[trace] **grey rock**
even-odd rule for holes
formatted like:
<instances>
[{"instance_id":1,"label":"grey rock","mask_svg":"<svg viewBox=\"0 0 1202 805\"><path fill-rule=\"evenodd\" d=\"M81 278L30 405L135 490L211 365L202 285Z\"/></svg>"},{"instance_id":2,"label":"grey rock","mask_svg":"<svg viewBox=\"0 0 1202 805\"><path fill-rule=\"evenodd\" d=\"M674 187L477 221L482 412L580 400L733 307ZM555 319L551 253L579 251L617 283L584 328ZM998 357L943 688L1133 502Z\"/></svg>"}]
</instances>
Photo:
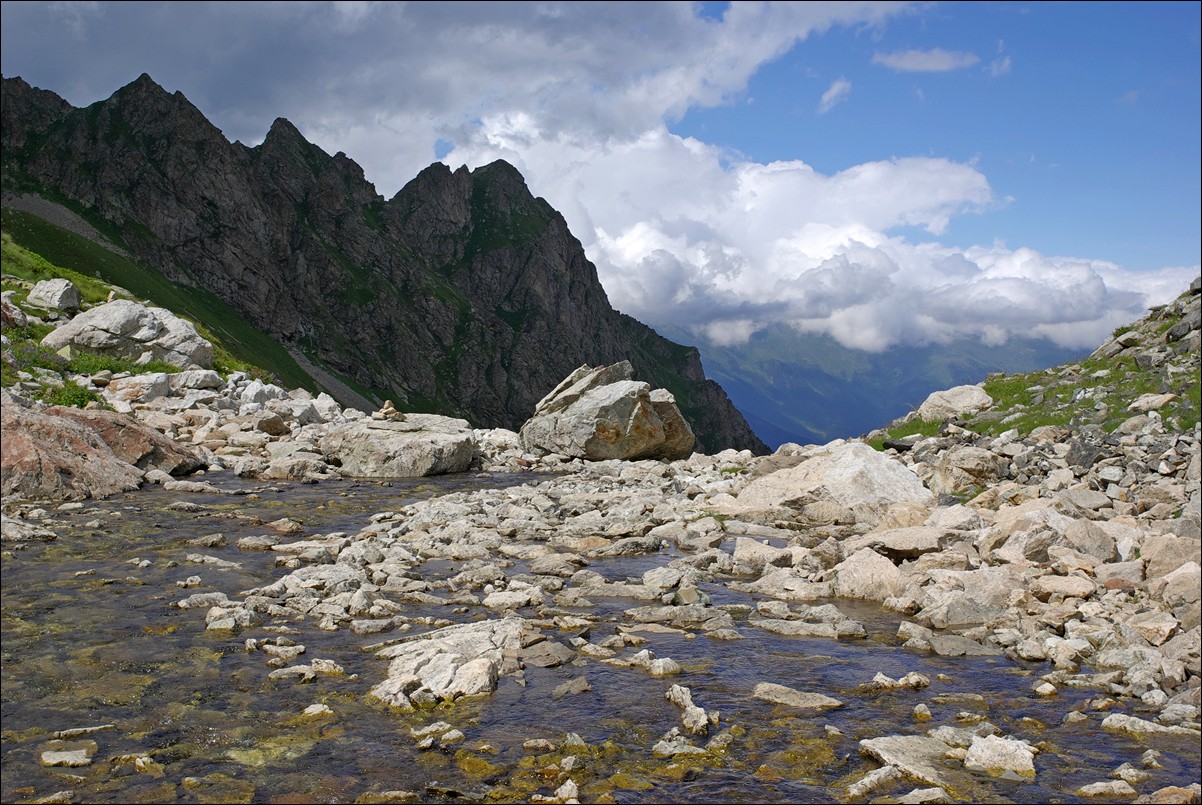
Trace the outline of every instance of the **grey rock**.
<instances>
[{"instance_id":1,"label":"grey rock","mask_svg":"<svg viewBox=\"0 0 1202 805\"><path fill-rule=\"evenodd\" d=\"M136 359L155 359L183 367L194 364L202 368L210 367L213 359L213 346L201 337L191 323L162 308L150 308L128 300L117 300L93 308L80 314L66 324L49 333L41 342L53 350L71 346L106 354Z\"/></svg>"},{"instance_id":2,"label":"grey rock","mask_svg":"<svg viewBox=\"0 0 1202 805\"><path fill-rule=\"evenodd\" d=\"M766 701L806 710L826 710L844 706L843 702L823 694L799 691L777 683L758 683L752 692L752 696Z\"/></svg>"},{"instance_id":3,"label":"grey rock","mask_svg":"<svg viewBox=\"0 0 1202 805\"><path fill-rule=\"evenodd\" d=\"M630 380L633 370L629 362L624 362L595 369L585 366L578 369L539 403L530 419L521 427L520 436L524 448L591 460L658 458L675 459L687 457L692 452L693 438L687 422L681 417L670 394L660 391L653 400L650 385Z\"/></svg>"},{"instance_id":4,"label":"grey rock","mask_svg":"<svg viewBox=\"0 0 1202 805\"><path fill-rule=\"evenodd\" d=\"M320 446L328 462L337 465L344 476L371 478L413 477L465 471L471 464L475 444L473 432L466 421L428 414L409 414L403 423L366 419L335 426L321 439Z\"/></svg>"},{"instance_id":5,"label":"grey rock","mask_svg":"<svg viewBox=\"0 0 1202 805\"><path fill-rule=\"evenodd\" d=\"M82 297L77 288L69 280L58 278L40 281L33 286L28 295L26 301L31 306L47 309L69 311L74 311L79 309L82 303Z\"/></svg>"}]
</instances>

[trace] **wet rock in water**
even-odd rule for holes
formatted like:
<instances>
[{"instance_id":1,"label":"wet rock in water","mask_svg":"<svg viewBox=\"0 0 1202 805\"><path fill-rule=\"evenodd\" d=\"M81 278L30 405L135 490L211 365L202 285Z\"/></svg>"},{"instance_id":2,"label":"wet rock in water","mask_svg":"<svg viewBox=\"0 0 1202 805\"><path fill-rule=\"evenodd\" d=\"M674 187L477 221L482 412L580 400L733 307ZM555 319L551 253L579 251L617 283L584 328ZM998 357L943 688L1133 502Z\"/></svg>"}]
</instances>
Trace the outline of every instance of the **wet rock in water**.
<instances>
[{"instance_id":1,"label":"wet rock in water","mask_svg":"<svg viewBox=\"0 0 1202 805\"><path fill-rule=\"evenodd\" d=\"M395 707L411 711L418 704L452 701L459 697L488 695L494 691L500 675L518 670L517 657L523 642L530 642L538 630L522 618L509 617L504 619L451 626L403 639L401 643L382 650L376 656L390 660L388 679L371 689L371 695Z\"/></svg>"},{"instance_id":2,"label":"wet rock in water","mask_svg":"<svg viewBox=\"0 0 1202 805\"><path fill-rule=\"evenodd\" d=\"M334 715L334 711L327 705L322 703L316 703L305 708L302 712L303 716L311 718L330 716Z\"/></svg>"},{"instance_id":3,"label":"wet rock in water","mask_svg":"<svg viewBox=\"0 0 1202 805\"><path fill-rule=\"evenodd\" d=\"M1033 778L1036 774L1033 761L1036 750L1025 741L991 735L984 736L974 736L964 760L965 768L971 771L983 772L991 776L1017 780Z\"/></svg>"},{"instance_id":4,"label":"wet rock in water","mask_svg":"<svg viewBox=\"0 0 1202 805\"><path fill-rule=\"evenodd\" d=\"M691 754L700 755L707 754L707 750L691 743L685 736L681 735L679 728L673 728L652 746L652 753L658 757L672 757Z\"/></svg>"},{"instance_id":5,"label":"wet rock in water","mask_svg":"<svg viewBox=\"0 0 1202 805\"><path fill-rule=\"evenodd\" d=\"M861 740L859 744L861 753L874 758L883 764L895 766L907 777L935 786L946 788L953 785L953 776L942 767L949 746L936 739L925 736L888 736L880 738Z\"/></svg>"},{"instance_id":6,"label":"wet rock in water","mask_svg":"<svg viewBox=\"0 0 1202 805\"><path fill-rule=\"evenodd\" d=\"M39 525L3 515L0 515L0 540L7 542L54 541L58 536L52 531Z\"/></svg>"},{"instance_id":7,"label":"wet rock in water","mask_svg":"<svg viewBox=\"0 0 1202 805\"><path fill-rule=\"evenodd\" d=\"M627 658L614 658L601 660L605 663L620 667L629 667L640 668L652 676L658 677L674 675L679 673L683 670L679 664L670 658L657 658L650 649L645 649Z\"/></svg>"},{"instance_id":8,"label":"wet rock in water","mask_svg":"<svg viewBox=\"0 0 1202 805\"><path fill-rule=\"evenodd\" d=\"M882 673L878 672L867 686L871 690L879 690L883 691L905 689L911 689L915 690L931 686L930 678L917 672L910 672L898 679L894 679Z\"/></svg>"},{"instance_id":9,"label":"wet rock in water","mask_svg":"<svg viewBox=\"0 0 1202 805\"><path fill-rule=\"evenodd\" d=\"M254 784L248 781L239 779L223 773L217 772L200 777L192 776L184 777L181 781L181 787L200 802L246 803L252 802L256 790Z\"/></svg>"},{"instance_id":10,"label":"wet rock in water","mask_svg":"<svg viewBox=\"0 0 1202 805\"><path fill-rule=\"evenodd\" d=\"M1003 653L996 647L982 644L964 636L952 633L940 633L912 623L904 622L899 626L898 637L906 640L902 647L932 652L941 656L999 656Z\"/></svg>"},{"instance_id":11,"label":"wet rock in water","mask_svg":"<svg viewBox=\"0 0 1202 805\"><path fill-rule=\"evenodd\" d=\"M904 795L896 797L894 801L900 805L942 805L946 803L952 803L957 801L950 796L942 788L934 787L933 788L917 789L911 791Z\"/></svg>"},{"instance_id":12,"label":"wet rock in water","mask_svg":"<svg viewBox=\"0 0 1202 805\"><path fill-rule=\"evenodd\" d=\"M847 797L853 799L860 798L889 783L902 777L901 771L895 766L887 765L868 773L847 788Z\"/></svg>"},{"instance_id":13,"label":"wet rock in water","mask_svg":"<svg viewBox=\"0 0 1202 805\"><path fill-rule=\"evenodd\" d=\"M752 696L766 701L807 710L825 710L841 707L845 704L840 700L817 693L802 692L786 686L774 683L758 683L753 690Z\"/></svg>"},{"instance_id":14,"label":"wet rock in water","mask_svg":"<svg viewBox=\"0 0 1202 805\"><path fill-rule=\"evenodd\" d=\"M417 792L396 789L392 790L372 791L361 794L354 800L355 805L404 805L421 801L422 795Z\"/></svg>"},{"instance_id":15,"label":"wet rock in water","mask_svg":"<svg viewBox=\"0 0 1202 805\"><path fill-rule=\"evenodd\" d=\"M1149 735L1153 734L1198 736L1198 732L1185 727L1177 726L1167 726L1136 717L1118 713L1112 713L1102 720L1102 727L1107 730L1128 733L1134 735Z\"/></svg>"},{"instance_id":16,"label":"wet rock in water","mask_svg":"<svg viewBox=\"0 0 1202 805\"><path fill-rule=\"evenodd\" d=\"M572 679L557 686L552 693L552 700L557 701L569 695L576 695L593 690L591 685L586 677L581 676Z\"/></svg>"},{"instance_id":17,"label":"wet rock in water","mask_svg":"<svg viewBox=\"0 0 1202 805\"><path fill-rule=\"evenodd\" d=\"M310 664L290 666L273 671L268 674L268 679L275 681L286 680L296 680L302 682L312 682L318 675L339 676L346 674L343 667L331 660L318 658L313 660Z\"/></svg>"},{"instance_id":18,"label":"wet rock in water","mask_svg":"<svg viewBox=\"0 0 1202 805\"><path fill-rule=\"evenodd\" d=\"M1121 780L1092 783L1076 789L1077 796L1090 797L1134 797L1139 793L1128 783Z\"/></svg>"},{"instance_id":19,"label":"wet rock in water","mask_svg":"<svg viewBox=\"0 0 1202 805\"><path fill-rule=\"evenodd\" d=\"M227 607L215 606L210 608L206 614L206 630L221 631L235 631L239 629L257 625L262 622L261 616L240 606Z\"/></svg>"},{"instance_id":20,"label":"wet rock in water","mask_svg":"<svg viewBox=\"0 0 1202 805\"><path fill-rule=\"evenodd\" d=\"M665 695L666 699L682 709L681 719L684 730L692 735L705 736L708 732L710 722L717 723L717 714L707 714L704 710L693 703L690 689L675 683L669 689Z\"/></svg>"},{"instance_id":21,"label":"wet rock in water","mask_svg":"<svg viewBox=\"0 0 1202 805\"><path fill-rule=\"evenodd\" d=\"M39 756L39 761L43 766L58 767L80 767L90 765L98 748L97 742L89 740L56 740L49 741Z\"/></svg>"},{"instance_id":22,"label":"wet rock in water","mask_svg":"<svg viewBox=\"0 0 1202 805\"><path fill-rule=\"evenodd\" d=\"M1138 797L1133 802L1137 805L1197 805L1202 798L1202 785L1195 783L1187 787L1166 786L1150 794Z\"/></svg>"}]
</instances>

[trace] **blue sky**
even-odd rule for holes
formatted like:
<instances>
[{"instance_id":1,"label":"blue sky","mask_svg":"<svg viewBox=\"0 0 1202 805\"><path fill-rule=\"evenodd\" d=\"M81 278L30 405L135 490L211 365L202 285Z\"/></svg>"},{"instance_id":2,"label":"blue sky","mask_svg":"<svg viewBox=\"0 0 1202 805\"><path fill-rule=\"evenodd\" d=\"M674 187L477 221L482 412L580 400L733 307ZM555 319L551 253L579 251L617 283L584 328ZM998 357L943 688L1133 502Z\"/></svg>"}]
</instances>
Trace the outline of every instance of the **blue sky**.
<instances>
[{"instance_id":1,"label":"blue sky","mask_svg":"<svg viewBox=\"0 0 1202 805\"><path fill-rule=\"evenodd\" d=\"M970 338L999 344L1014 335L1043 336L1067 346L1086 347L1180 291L1199 270L1200 239L1200 8L1199 3L465 3L3 3L1 68L82 106L105 97L146 71L169 91L181 91L230 138L257 144L277 116L286 117L323 149L352 156L386 198L435 159L476 167L501 157L519 167L533 191L561 211L584 246L614 306L652 325L683 326L699 340L736 345L764 326L782 322L866 350Z\"/></svg>"},{"instance_id":2,"label":"blue sky","mask_svg":"<svg viewBox=\"0 0 1202 805\"><path fill-rule=\"evenodd\" d=\"M676 133L721 143L759 161L800 158L826 173L851 165L903 155L941 156L973 164L987 176L998 197L1014 199L987 215L955 218L944 240L963 247L999 238L1050 253L1101 256L1137 270L1199 261L1200 168L1199 3L948 3L891 19L884 30L840 28L813 38L759 69L730 105L692 110L669 128ZM902 72L872 61L876 55L938 49L975 58L965 67L938 72ZM841 77L852 84L846 97L823 115L813 100ZM714 14L726 4L709 4Z\"/></svg>"}]
</instances>

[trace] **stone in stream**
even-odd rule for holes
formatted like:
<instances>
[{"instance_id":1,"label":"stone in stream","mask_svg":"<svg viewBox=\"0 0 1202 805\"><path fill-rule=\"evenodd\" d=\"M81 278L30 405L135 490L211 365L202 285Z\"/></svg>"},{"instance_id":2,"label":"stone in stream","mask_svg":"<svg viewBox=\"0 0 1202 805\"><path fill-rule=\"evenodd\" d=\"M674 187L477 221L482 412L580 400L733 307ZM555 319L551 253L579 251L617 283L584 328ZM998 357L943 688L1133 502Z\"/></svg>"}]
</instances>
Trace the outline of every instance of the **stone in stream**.
<instances>
[{"instance_id":1,"label":"stone in stream","mask_svg":"<svg viewBox=\"0 0 1202 805\"><path fill-rule=\"evenodd\" d=\"M1138 791L1125 781L1120 780L1093 783L1077 788L1076 795L1086 797L1106 797L1110 798L1119 797L1128 798L1138 796Z\"/></svg>"},{"instance_id":2,"label":"stone in stream","mask_svg":"<svg viewBox=\"0 0 1202 805\"><path fill-rule=\"evenodd\" d=\"M381 478L417 477L466 471L471 463L475 447L474 435L468 421L429 414L408 414L404 421L364 419L332 427L320 441L321 451L329 462L338 466L341 473L348 477Z\"/></svg>"},{"instance_id":3,"label":"stone in stream","mask_svg":"<svg viewBox=\"0 0 1202 805\"><path fill-rule=\"evenodd\" d=\"M704 710L693 703L690 689L675 683L665 694L665 698L682 709L681 719L685 731L694 735L705 736L708 732L710 722L717 723L717 714L707 714Z\"/></svg>"},{"instance_id":4,"label":"stone in stream","mask_svg":"<svg viewBox=\"0 0 1202 805\"><path fill-rule=\"evenodd\" d=\"M939 740L926 736L886 736L880 738L861 740L859 744L861 753L872 757L885 765L894 766L907 777L929 785L944 788L954 787L958 780L956 775L943 768L948 746Z\"/></svg>"},{"instance_id":5,"label":"stone in stream","mask_svg":"<svg viewBox=\"0 0 1202 805\"><path fill-rule=\"evenodd\" d=\"M683 670L679 664L670 658L657 658L650 649L645 649L628 658L614 658L601 660L602 662L619 667L633 667L642 669L652 676L658 677L678 674Z\"/></svg>"},{"instance_id":6,"label":"stone in stream","mask_svg":"<svg viewBox=\"0 0 1202 805\"><path fill-rule=\"evenodd\" d=\"M572 679L557 686L552 692L552 701L558 701L569 695L576 695L593 690L591 685L586 677L581 676Z\"/></svg>"},{"instance_id":7,"label":"stone in stream","mask_svg":"<svg viewBox=\"0 0 1202 805\"><path fill-rule=\"evenodd\" d=\"M841 707L845 704L840 700L817 693L811 693L799 691L786 686L773 683L758 683L752 691L753 697L778 704L809 710L825 710Z\"/></svg>"},{"instance_id":8,"label":"stone in stream","mask_svg":"<svg viewBox=\"0 0 1202 805\"><path fill-rule=\"evenodd\" d=\"M518 670L518 655L523 643L529 643L538 630L522 618L509 617L502 619L450 626L404 639L400 643L377 652L377 656L390 660L387 679L371 689L371 695L392 706L407 710L414 709L415 702L432 704L438 701L452 701L459 697L489 695L494 691L500 675Z\"/></svg>"},{"instance_id":9,"label":"stone in stream","mask_svg":"<svg viewBox=\"0 0 1202 805\"><path fill-rule=\"evenodd\" d=\"M1033 759L1037 750L1025 741L989 735L974 736L964 760L965 768L1005 779L1019 780L1032 778L1036 775Z\"/></svg>"},{"instance_id":10,"label":"stone in stream","mask_svg":"<svg viewBox=\"0 0 1202 805\"><path fill-rule=\"evenodd\" d=\"M866 774L847 788L847 798L856 799L864 796L882 786L902 777L902 772L896 767L889 764Z\"/></svg>"},{"instance_id":11,"label":"stone in stream","mask_svg":"<svg viewBox=\"0 0 1202 805\"><path fill-rule=\"evenodd\" d=\"M86 740L61 740L57 739L49 742L39 756L39 761L43 766L58 767L80 767L90 765L98 747L96 741Z\"/></svg>"}]
</instances>

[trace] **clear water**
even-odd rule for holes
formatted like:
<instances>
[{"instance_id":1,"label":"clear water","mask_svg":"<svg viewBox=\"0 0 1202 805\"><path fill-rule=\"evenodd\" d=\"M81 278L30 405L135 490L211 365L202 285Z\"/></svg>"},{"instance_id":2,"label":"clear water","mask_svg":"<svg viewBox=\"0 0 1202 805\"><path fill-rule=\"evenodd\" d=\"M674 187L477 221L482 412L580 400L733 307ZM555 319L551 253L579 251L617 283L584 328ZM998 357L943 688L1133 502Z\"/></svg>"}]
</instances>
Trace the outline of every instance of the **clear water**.
<instances>
[{"instance_id":1,"label":"clear water","mask_svg":"<svg viewBox=\"0 0 1202 805\"><path fill-rule=\"evenodd\" d=\"M332 658L349 674L305 683L271 681L263 653L245 651L244 640L273 634L259 626L235 635L204 631L204 609L180 610L169 605L195 592L221 591L231 596L284 575L271 552L238 551L234 543L242 536L269 533L263 524L286 515L305 524L306 536L362 529L371 514L437 494L503 482L498 478L459 477L407 482L280 484L240 496L166 494L157 487L53 515L59 540L3 552L2 799L15 803L70 790L76 802L352 802L399 789L424 801L526 801L531 794L549 795L568 775L579 784L582 802L844 802L847 784L879 765L858 753L858 740L952 725L961 711L980 713L1007 735L1040 745L1034 781L1009 782L976 775L958 797L979 802L1075 802L1081 785L1108 780L1111 770L1155 747L1164 757L1139 792L1199 781L1201 763L1196 739L1138 740L1100 730L1101 714L1087 707L1099 691L1065 689L1051 702L1031 695L1032 681L1049 667L994 658L936 658L900 648L895 638L898 619L872 605L837 602L842 611L866 624L868 639L845 641L781 637L736 621L743 641L648 632L648 648L685 666L683 675L661 679L591 660L552 669L527 668L522 681L504 677L494 696L409 714L391 711L366 694L385 675L386 663L364 648L394 636L321 631L310 620L291 623L307 651L296 662ZM739 733L725 754L704 762L673 762L653 757L650 747L680 721L680 711L662 695L675 682L691 688L694 701ZM91 765L73 768L41 766L40 759L57 730L114 724L85 738L97 746ZM750 698L757 682L774 682L843 699L848 705L816 716ZM934 680L926 690L867 695L854 690L879 671L896 678L915 670ZM464 732L466 741L448 749L418 750L409 729L444 720ZM602 559L589 566L611 580L634 579L669 556ZM589 746L534 757L521 744L532 737L561 743L573 731ZM415 605L411 614L458 620L479 619L483 609ZM584 676L592 690L553 701L549 692L566 680ZM614 615L645 602L610 598L581 613ZM185 556L199 553L240 563L238 570L188 563ZM228 548L197 548L187 540L218 531L226 535ZM716 603L755 603L755 598L708 585ZM864 798L901 794L926 785L900 780ZM937 695L977 693L985 704L933 701ZM318 702L330 706L333 717L300 718L302 709ZM1062 726L1061 717L1072 708L1091 713L1086 722ZM173 511L165 507L182 498L206 507L201 512ZM918 703L928 703L934 718L922 724L912 717ZM557 774L553 764L576 755L571 774ZM614 632L612 622L593 627L594 643ZM456 572L448 561L424 568L444 576ZM203 585L184 590L175 584L195 574ZM250 487L234 478L216 478L227 489ZM546 630L563 643L573 635Z\"/></svg>"}]
</instances>

